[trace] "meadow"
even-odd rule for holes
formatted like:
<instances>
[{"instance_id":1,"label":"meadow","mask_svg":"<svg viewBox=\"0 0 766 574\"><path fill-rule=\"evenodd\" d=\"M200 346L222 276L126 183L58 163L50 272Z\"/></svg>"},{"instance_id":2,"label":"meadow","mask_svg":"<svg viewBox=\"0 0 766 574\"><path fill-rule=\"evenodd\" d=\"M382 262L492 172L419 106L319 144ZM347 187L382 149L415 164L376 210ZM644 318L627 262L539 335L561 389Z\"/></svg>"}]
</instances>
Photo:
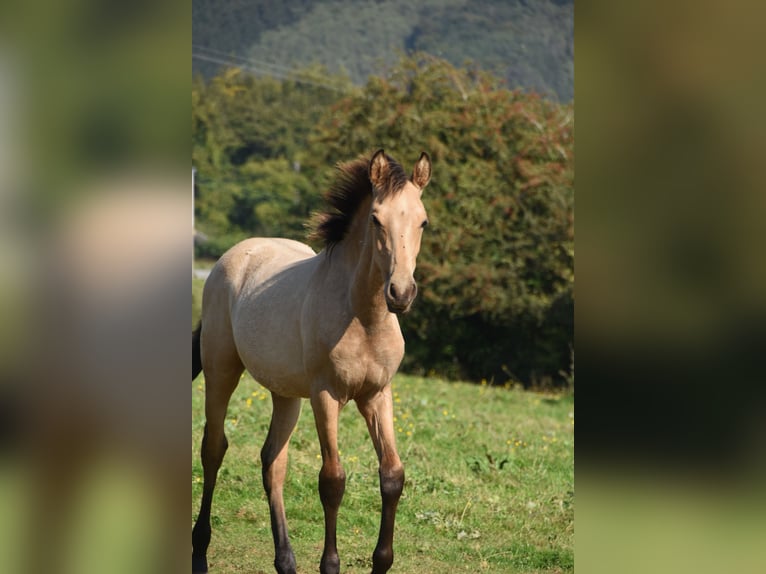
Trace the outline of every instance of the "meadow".
<instances>
[{"instance_id":1,"label":"meadow","mask_svg":"<svg viewBox=\"0 0 766 574\"><path fill-rule=\"evenodd\" d=\"M573 450L574 432L574 394L544 394L483 384L458 383L398 374L393 381L398 448L406 470L406 482L396 521L394 574L412 574L456 572L559 573L573 572L574 516ZM213 536L208 556L212 572L223 574L243 572L272 573L273 550L267 502L261 484L260 449L267 433L271 409L270 394L245 374L232 398L226 422L229 449L220 472L213 507ZM353 404L348 404L340 417L339 444L348 482L339 517L338 540L342 573L369 573L379 523L380 503L376 457L364 423ZM291 444L285 500L292 543L300 573L317 572L322 549L323 521L317 486L320 458L312 411L306 402ZM202 468L198 457L204 422L204 382L202 374L192 385L192 522L196 516L202 487Z\"/></svg>"}]
</instances>

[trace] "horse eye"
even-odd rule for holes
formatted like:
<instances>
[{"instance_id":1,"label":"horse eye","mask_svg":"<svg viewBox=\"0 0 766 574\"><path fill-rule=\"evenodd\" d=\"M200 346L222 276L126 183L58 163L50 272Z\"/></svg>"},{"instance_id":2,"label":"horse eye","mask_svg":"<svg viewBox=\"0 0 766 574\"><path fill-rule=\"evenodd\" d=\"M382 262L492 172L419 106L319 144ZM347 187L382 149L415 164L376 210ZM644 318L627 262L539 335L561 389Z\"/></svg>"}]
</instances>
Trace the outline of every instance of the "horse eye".
<instances>
[{"instance_id":1,"label":"horse eye","mask_svg":"<svg viewBox=\"0 0 766 574\"><path fill-rule=\"evenodd\" d=\"M427 219L423 221L421 225L421 228L425 228L429 223L429 222Z\"/></svg>"},{"instance_id":2,"label":"horse eye","mask_svg":"<svg viewBox=\"0 0 766 574\"><path fill-rule=\"evenodd\" d=\"M381 223L378 218L374 215L372 215L371 218L372 222L376 227L380 227L381 225Z\"/></svg>"}]
</instances>

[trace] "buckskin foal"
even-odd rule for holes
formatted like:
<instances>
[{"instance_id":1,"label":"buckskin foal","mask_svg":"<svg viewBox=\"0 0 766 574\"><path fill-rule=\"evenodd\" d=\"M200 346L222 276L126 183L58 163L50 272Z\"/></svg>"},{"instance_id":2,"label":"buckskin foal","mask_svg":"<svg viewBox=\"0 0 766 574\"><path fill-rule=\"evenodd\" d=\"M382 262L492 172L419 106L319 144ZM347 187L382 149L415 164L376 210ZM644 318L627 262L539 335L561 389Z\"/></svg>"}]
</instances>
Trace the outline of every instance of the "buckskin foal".
<instances>
[{"instance_id":1,"label":"buckskin foal","mask_svg":"<svg viewBox=\"0 0 766 574\"><path fill-rule=\"evenodd\" d=\"M420 197L431 176L431 161L426 153L421 154L410 178L394 159L379 150L370 159L362 158L338 166L337 177L326 196L330 208L315 218L314 236L324 241L325 248L318 254L302 243L286 239L256 238L243 241L224 254L214 267L204 287L201 324L193 334L193 379L204 369L206 421L201 452L205 480L200 511L192 533L193 572L207 572L206 552L211 538L210 514L217 473L228 446L223 427L229 400L245 368L272 394L273 410L269 432L261 452L263 484L268 497L275 548L275 567L279 574L295 574L296 565L288 534L283 498L289 440L297 422L303 397L311 400L323 459L318 481L325 522L324 548L319 568L322 574L338 574L340 565L336 544L336 522L345 487L345 474L340 460L337 441L339 411L352 399L366 421L378 457L382 511L378 541L373 554L372 574L387 573L393 562L393 538L395 515L404 482L404 470L396 449L390 383L403 358L404 344L397 315L408 312L418 291L413 275L427 216Z\"/></svg>"}]
</instances>

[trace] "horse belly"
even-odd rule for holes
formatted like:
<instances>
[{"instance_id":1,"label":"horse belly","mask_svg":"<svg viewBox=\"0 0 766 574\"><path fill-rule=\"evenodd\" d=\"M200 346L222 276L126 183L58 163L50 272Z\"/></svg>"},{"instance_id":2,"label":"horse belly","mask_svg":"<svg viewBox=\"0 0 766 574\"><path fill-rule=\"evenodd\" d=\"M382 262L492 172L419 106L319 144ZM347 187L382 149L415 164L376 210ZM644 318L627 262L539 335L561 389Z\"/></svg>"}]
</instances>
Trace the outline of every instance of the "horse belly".
<instances>
[{"instance_id":1,"label":"horse belly","mask_svg":"<svg viewBox=\"0 0 766 574\"><path fill-rule=\"evenodd\" d=\"M297 326L293 326L288 313L263 305L263 309L251 309L234 325L235 339L240 357L247 370L262 385L276 394L288 397L309 397L309 388L303 366L302 345Z\"/></svg>"},{"instance_id":2,"label":"horse belly","mask_svg":"<svg viewBox=\"0 0 766 574\"><path fill-rule=\"evenodd\" d=\"M246 368L257 382L272 392L283 397L308 398L310 395L310 385L302 369L300 370L294 369L292 365L272 363L267 365L262 360L250 365L246 365Z\"/></svg>"},{"instance_id":3,"label":"horse belly","mask_svg":"<svg viewBox=\"0 0 766 574\"><path fill-rule=\"evenodd\" d=\"M238 344L240 357L247 370L257 382L276 394L287 397L308 397L310 393L310 387L303 367L302 358L300 354L300 341L289 337L268 336L268 332L264 332L262 336L254 336L246 339L244 344Z\"/></svg>"}]
</instances>

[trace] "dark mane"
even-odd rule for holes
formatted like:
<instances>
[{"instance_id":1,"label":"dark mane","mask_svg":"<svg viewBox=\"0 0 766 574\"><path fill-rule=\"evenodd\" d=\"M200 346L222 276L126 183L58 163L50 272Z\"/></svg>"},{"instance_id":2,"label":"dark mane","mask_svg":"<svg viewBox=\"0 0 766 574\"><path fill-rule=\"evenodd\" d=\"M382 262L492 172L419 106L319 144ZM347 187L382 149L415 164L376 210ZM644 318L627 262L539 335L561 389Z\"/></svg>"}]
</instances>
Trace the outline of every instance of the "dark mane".
<instances>
[{"instance_id":1,"label":"dark mane","mask_svg":"<svg viewBox=\"0 0 766 574\"><path fill-rule=\"evenodd\" d=\"M331 248L345 238L355 215L363 201L372 194L372 185L369 174L370 157L361 156L352 161L336 164L336 177L323 197L328 205L324 211L315 214L310 225L311 229L310 238L321 240L327 248ZM388 178L385 186L378 190L382 199L401 190L408 181L408 177L399 163L386 154L386 158L389 164Z\"/></svg>"}]
</instances>

